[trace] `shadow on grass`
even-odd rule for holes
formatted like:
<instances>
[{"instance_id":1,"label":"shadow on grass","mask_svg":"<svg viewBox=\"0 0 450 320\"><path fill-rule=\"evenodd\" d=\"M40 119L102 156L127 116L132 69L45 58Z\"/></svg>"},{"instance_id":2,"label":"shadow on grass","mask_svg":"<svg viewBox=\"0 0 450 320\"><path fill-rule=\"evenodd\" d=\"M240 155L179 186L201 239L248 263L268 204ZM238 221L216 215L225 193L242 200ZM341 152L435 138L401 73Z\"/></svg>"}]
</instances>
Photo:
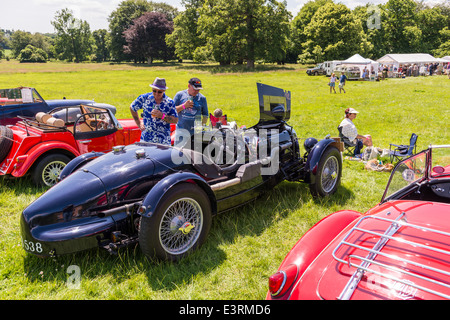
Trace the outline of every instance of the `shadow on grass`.
<instances>
[{"instance_id":1,"label":"shadow on grass","mask_svg":"<svg viewBox=\"0 0 450 320\"><path fill-rule=\"evenodd\" d=\"M268 228L279 221L284 219L296 210L301 210L305 204L317 206L326 208L335 204L342 205L353 196L351 191L341 187L335 195L325 199L312 199L309 191L309 187L306 183L284 182L269 192L264 193L260 198L245 205L214 217L211 230L204 245L187 257L176 263L147 259L140 250L139 245L135 245L119 251L118 255L111 255L103 249L95 249L53 258L41 259L27 254L24 259L24 271L30 281L55 281L63 287L70 276L67 272L67 268L73 264L80 268L82 280L95 281L96 277L111 276L118 284L139 274L145 274L150 288L155 292L163 290L170 291L177 290L181 285L191 282L194 277L199 274L207 274L211 272L224 262L227 258L226 254L220 247L235 243L236 239L249 236L256 237L260 235Z\"/></svg>"},{"instance_id":2,"label":"shadow on grass","mask_svg":"<svg viewBox=\"0 0 450 320\"><path fill-rule=\"evenodd\" d=\"M291 71L296 69L295 67L283 65L271 64L255 64L255 67L251 69L244 64L238 64L222 65L215 63L205 63L183 62L179 62L172 61L168 62L155 62L151 64L121 63L132 67L149 68L153 68L158 67L162 68L166 67L169 68L173 68L183 70L194 70L200 72L215 74L226 73L248 73L257 72L280 71ZM113 65L114 63L110 63Z\"/></svg>"},{"instance_id":3,"label":"shadow on grass","mask_svg":"<svg viewBox=\"0 0 450 320\"><path fill-rule=\"evenodd\" d=\"M261 72L278 71L282 71L295 70L295 68L281 65L257 65L252 69L247 68L245 65L228 65L224 66L218 65L185 65L177 66L177 69L192 70L192 69L196 70L200 72L207 72L212 74L231 73L244 73Z\"/></svg>"},{"instance_id":4,"label":"shadow on grass","mask_svg":"<svg viewBox=\"0 0 450 320\"><path fill-rule=\"evenodd\" d=\"M354 192L347 188L341 185L340 185L337 190L335 194L330 197L326 197L320 198L319 197L313 198L314 203L324 208L328 208L332 207L336 205L340 206L344 206L348 201L350 199L354 198Z\"/></svg>"},{"instance_id":5,"label":"shadow on grass","mask_svg":"<svg viewBox=\"0 0 450 320\"><path fill-rule=\"evenodd\" d=\"M48 190L48 187L39 187L34 184L30 176L26 174L26 176L19 178L14 178L6 176L0 176L0 187L2 192L10 191L14 193L14 194L18 196L23 195L33 195L35 194L39 195L43 193Z\"/></svg>"},{"instance_id":6,"label":"shadow on grass","mask_svg":"<svg viewBox=\"0 0 450 320\"><path fill-rule=\"evenodd\" d=\"M182 285L190 282L196 274L207 274L223 262L226 258L224 252L217 247L205 246L196 251L186 258L176 263L148 259L141 251L138 244L119 250L118 255L111 255L105 250L99 248L52 258L40 258L27 253L24 259L24 274L31 283L42 282L55 283L59 286L63 287L73 280L70 276L75 274L67 268L71 266L79 267L82 286L92 288L96 279L112 276L112 282L119 284L143 273L147 279L149 287L154 291L172 291L177 289ZM98 299L95 292L99 289L87 289L86 298ZM113 298L126 298L126 292L121 292L122 296L116 296Z\"/></svg>"}]
</instances>

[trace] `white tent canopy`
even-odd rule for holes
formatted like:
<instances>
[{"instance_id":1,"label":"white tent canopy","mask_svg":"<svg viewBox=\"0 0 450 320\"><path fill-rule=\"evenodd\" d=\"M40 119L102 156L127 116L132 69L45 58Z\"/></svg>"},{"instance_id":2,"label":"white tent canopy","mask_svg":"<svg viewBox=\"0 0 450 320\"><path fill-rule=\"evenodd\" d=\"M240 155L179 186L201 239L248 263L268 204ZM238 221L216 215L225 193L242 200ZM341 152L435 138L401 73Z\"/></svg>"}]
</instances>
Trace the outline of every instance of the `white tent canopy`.
<instances>
[{"instance_id":1,"label":"white tent canopy","mask_svg":"<svg viewBox=\"0 0 450 320\"><path fill-rule=\"evenodd\" d=\"M387 54L376 61L384 65L388 65L392 64L398 66L402 64L417 64L417 65L440 62L440 61L429 54L417 53L412 54Z\"/></svg>"},{"instance_id":2,"label":"white tent canopy","mask_svg":"<svg viewBox=\"0 0 450 320\"><path fill-rule=\"evenodd\" d=\"M360 72L360 76L362 79L364 68L368 68L369 72L374 72L375 75L379 74L378 73L378 67L379 63L370 59L365 58L358 54L356 54L345 60L343 60L341 64L342 65L357 67L359 68Z\"/></svg>"},{"instance_id":3,"label":"white tent canopy","mask_svg":"<svg viewBox=\"0 0 450 320\"><path fill-rule=\"evenodd\" d=\"M359 54L355 54L346 60L343 60L342 63L345 64L358 64L365 65L373 63L376 63L373 60L364 58L360 55Z\"/></svg>"}]
</instances>

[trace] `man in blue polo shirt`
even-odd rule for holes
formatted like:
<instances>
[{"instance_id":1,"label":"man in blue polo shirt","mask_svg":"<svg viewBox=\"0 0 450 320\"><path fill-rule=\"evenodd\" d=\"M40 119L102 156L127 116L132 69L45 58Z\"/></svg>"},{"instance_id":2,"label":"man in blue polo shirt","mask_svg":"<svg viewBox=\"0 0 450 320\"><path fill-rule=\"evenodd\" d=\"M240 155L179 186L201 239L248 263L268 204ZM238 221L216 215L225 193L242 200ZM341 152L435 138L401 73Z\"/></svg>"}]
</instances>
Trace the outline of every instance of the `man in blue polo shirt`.
<instances>
[{"instance_id":1,"label":"man in blue polo shirt","mask_svg":"<svg viewBox=\"0 0 450 320\"><path fill-rule=\"evenodd\" d=\"M170 123L178 123L178 116L175 107L174 101L165 94L167 88L165 79L157 77L154 82L150 85L152 88L152 92L146 93L139 96L130 106L130 111L134 120L142 132L141 137L141 141L165 144L171 145L170 128ZM141 123L137 110L143 109L142 117L143 119L143 123Z\"/></svg>"},{"instance_id":2,"label":"man in blue polo shirt","mask_svg":"<svg viewBox=\"0 0 450 320\"><path fill-rule=\"evenodd\" d=\"M345 94L346 92L344 88L347 78L345 74L343 73L345 72L342 72L339 80L339 92L341 93L342 89L343 90Z\"/></svg>"},{"instance_id":3,"label":"man in blue polo shirt","mask_svg":"<svg viewBox=\"0 0 450 320\"><path fill-rule=\"evenodd\" d=\"M188 88L185 90L177 92L173 100L175 104L179 119L177 124L175 136L175 144L179 143L182 135L185 136L188 132L191 136L194 132L194 122L201 117L202 124L206 124L209 115L206 97L199 92L203 88L200 79L196 78L191 78L188 83Z\"/></svg>"}]
</instances>

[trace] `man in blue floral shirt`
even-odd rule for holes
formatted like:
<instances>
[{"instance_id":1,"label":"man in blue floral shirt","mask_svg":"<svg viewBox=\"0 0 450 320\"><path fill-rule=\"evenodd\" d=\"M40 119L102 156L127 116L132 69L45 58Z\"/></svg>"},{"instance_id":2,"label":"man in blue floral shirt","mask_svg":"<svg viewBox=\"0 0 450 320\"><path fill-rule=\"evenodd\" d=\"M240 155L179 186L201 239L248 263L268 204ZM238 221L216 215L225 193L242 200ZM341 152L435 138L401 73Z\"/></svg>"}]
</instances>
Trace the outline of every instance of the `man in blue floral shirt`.
<instances>
[{"instance_id":1,"label":"man in blue floral shirt","mask_svg":"<svg viewBox=\"0 0 450 320\"><path fill-rule=\"evenodd\" d=\"M157 77L154 82L150 86L153 88L151 93L146 93L139 96L130 106L130 110L133 118L142 132L141 137L141 141L165 144L171 145L170 128L170 123L178 123L178 116L175 107L174 101L165 94L167 88L165 79ZM143 123L141 123L137 110L143 109Z\"/></svg>"}]
</instances>

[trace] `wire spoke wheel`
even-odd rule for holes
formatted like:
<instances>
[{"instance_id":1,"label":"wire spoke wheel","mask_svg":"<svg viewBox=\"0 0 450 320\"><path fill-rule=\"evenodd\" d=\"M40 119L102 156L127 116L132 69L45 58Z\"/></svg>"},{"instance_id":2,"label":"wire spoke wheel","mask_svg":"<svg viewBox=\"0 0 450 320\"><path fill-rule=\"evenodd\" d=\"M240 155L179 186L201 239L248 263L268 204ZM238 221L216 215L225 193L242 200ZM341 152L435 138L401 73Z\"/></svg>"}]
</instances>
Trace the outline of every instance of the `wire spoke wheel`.
<instances>
[{"instance_id":1,"label":"wire spoke wheel","mask_svg":"<svg viewBox=\"0 0 450 320\"><path fill-rule=\"evenodd\" d=\"M339 186L342 173L342 157L340 151L336 147L332 146L327 148L323 153L317 165L317 175L314 182L310 184L310 190L313 196L325 197L334 194Z\"/></svg>"},{"instance_id":2,"label":"wire spoke wheel","mask_svg":"<svg viewBox=\"0 0 450 320\"><path fill-rule=\"evenodd\" d=\"M65 155L61 154L49 154L38 160L32 171L32 176L35 184L40 186L51 187L57 183L59 175L66 165L70 162L70 158Z\"/></svg>"},{"instance_id":3,"label":"wire spoke wheel","mask_svg":"<svg viewBox=\"0 0 450 320\"><path fill-rule=\"evenodd\" d=\"M161 221L159 232L161 245L169 254L182 254L189 250L197 241L201 233L203 221L203 212L201 207L198 202L190 198L182 198L170 205L165 212Z\"/></svg>"},{"instance_id":4,"label":"wire spoke wheel","mask_svg":"<svg viewBox=\"0 0 450 320\"><path fill-rule=\"evenodd\" d=\"M177 261L190 254L205 242L211 226L212 217L210 200L205 192L196 184L181 182L166 191L164 195L155 206L155 211L149 216L144 215L141 217L139 231L139 242L142 251L150 260L154 258L164 260Z\"/></svg>"},{"instance_id":5,"label":"wire spoke wheel","mask_svg":"<svg viewBox=\"0 0 450 320\"><path fill-rule=\"evenodd\" d=\"M339 165L337 157L331 156L325 162L321 176L322 187L326 193L330 193L332 191L336 184L339 170Z\"/></svg>"},{"instance_id":6,"label":"wire spoke wheel","mask_svg":"<svg viewBox=\"0 0 450 320\"><path fill-rule=\"evenodd\" d=\"M66 163L62 161L53 161L55 162L51 162L46 166L45 166L42 172L42 180L46 186L52 186L58 182L58 177L60 173L66 165Z\"/></svg>"}]
</instances>

